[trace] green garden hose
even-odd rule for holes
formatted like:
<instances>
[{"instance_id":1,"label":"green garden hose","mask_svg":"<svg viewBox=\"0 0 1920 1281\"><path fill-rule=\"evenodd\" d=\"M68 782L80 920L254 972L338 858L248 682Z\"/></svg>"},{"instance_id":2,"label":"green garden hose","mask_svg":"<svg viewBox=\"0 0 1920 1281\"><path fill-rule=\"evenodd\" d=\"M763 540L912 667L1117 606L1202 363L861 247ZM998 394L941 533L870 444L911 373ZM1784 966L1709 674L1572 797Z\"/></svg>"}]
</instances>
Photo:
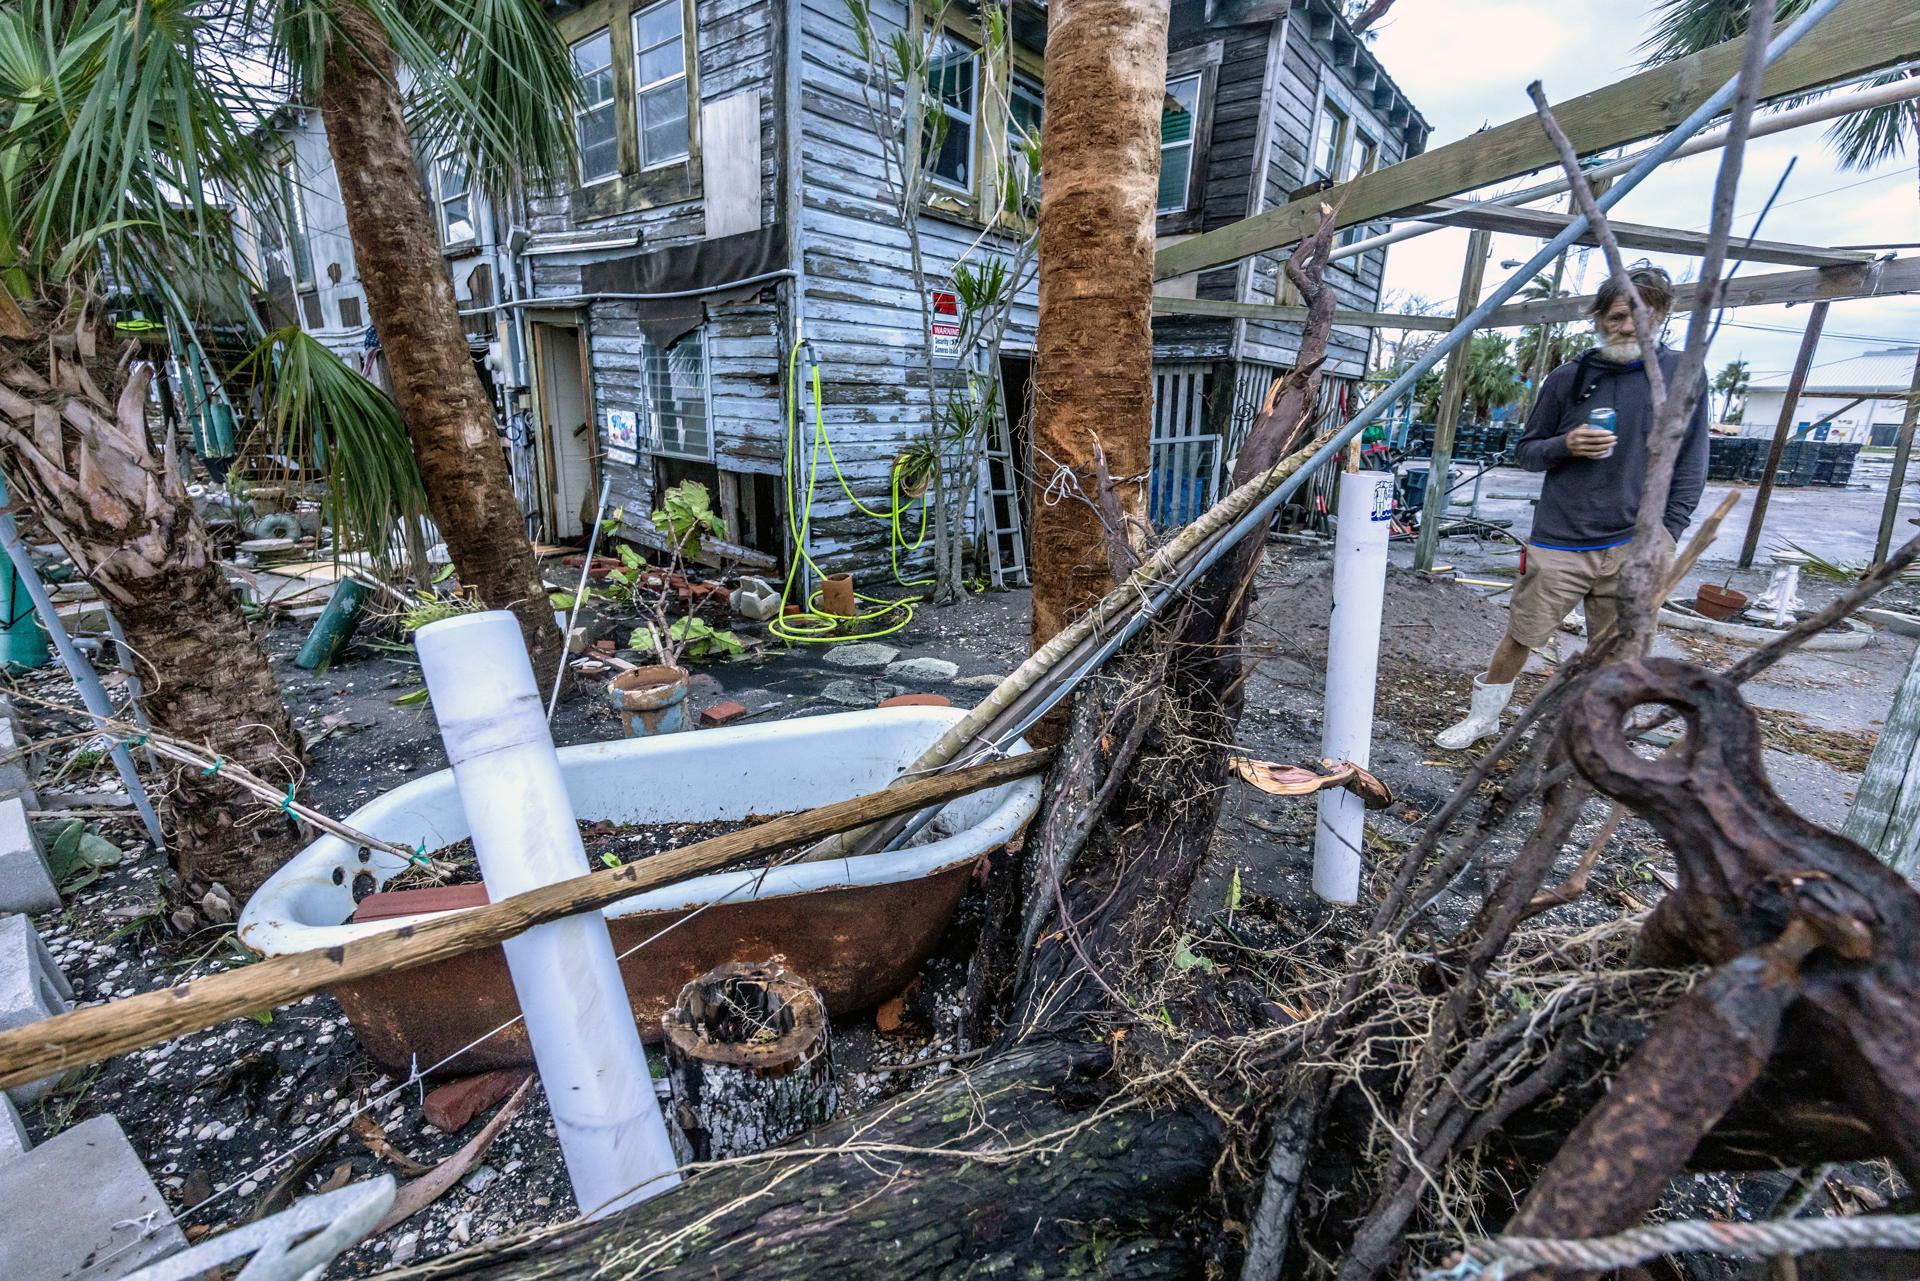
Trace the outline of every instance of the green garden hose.
<instances>
[{"instance_id":1,"label":"green garden hose","mask_svg":"<svg viewBox=\"0 0 1920 1281\"><path fill-rule=\"evenodd\" d=\"M781 613L768 623L769 632L791 643L836 643L882 637L901 630L913 619L912 596L892 600L857 593L857 600L880 607L848 618L820 611L820 588L809 594L804 608L788 614L787 610L803 563L822 579L828 576L806 551L821 456L824 452L843 491L858 512L888 524L890 532L890 560L896 582L907 588L933 584L934 578L908 579L902 575L899 558L903 546L910 554L925 544L931 499L922 497L918 534L908 543L901 518L913 501L902 502L900 478L904 460L896 459L890 475L891 505L884 511L866 506L855 494L837 462L824 421L820 374L817 362L810 362L813 417L813 440L808 463L803 504L788 503L789 526L795 551L781 594ZM796 343L789 355L785 479L789 496L794 492L794 467L800 444L798 361L803 343ZM845 630L863 624L874 624L869 631Z\"/></svg>"}]
</instances>

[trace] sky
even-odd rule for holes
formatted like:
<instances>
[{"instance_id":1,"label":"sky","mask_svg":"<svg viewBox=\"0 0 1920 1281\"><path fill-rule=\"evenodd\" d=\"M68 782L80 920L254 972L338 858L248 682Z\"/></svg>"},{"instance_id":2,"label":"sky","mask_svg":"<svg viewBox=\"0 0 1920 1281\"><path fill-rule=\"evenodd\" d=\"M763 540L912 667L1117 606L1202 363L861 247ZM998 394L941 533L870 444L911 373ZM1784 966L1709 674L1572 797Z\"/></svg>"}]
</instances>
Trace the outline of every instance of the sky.
<instances>
[{"instance_id":1,"label":"sky","mask_svg":"<svg viewBox=\"0 0 1920 1281\"><path fill-rule=\"evenodd\" d=\"M1525 86L1537 77L1555 103L1598 88L1634 71L1641 59L1635 50L1650 26L1643 0L1401 0L1375 29L1374 52L1432 126L1429 150L1482 128L1532 113ZM1761 239L1825 246L1920 242L1920 206L1913 152L1868 172L1842 170L1825 143L1826 124L1812 124L1755 141L1748 149L1736 209L1735 234L1744 236L1791 160L1795 166L1759 233ZM1626 221L1704 231L1721 152L1713 151L1667 164L1621 201L1614 211ZM1737 358L1748 360L1755 381L1790 370L1808 312L1802 305L1741 308L1731 312L1707 359L1710 372ZM1877 349L1920 342L1920 296L1838 302L1830 309L1815 368ZM1389 248L1384 287L1444 301L1448 313L1457 297L1468 232L1459 230L1433 233ZM1496 234L1488 270L1488 288L1511 273L1498 270L1502 260L1528 258L1543 242ZM1629 263L1648 256L1683 280L1697 269L1697 259L1625 251ZM1600 250L1593 249L1580 292L1591 293L1607 273ZM1742 275L1795 269L1755 262L1738 268ZM1568 280L1577 280L1582 266L1579 251L1569 259ZM1670 326L1669 341L1677 347L1683 339L1683 323ZM1564 209L1564 196L1535 206Z\"/></svg>"}]
</instances>

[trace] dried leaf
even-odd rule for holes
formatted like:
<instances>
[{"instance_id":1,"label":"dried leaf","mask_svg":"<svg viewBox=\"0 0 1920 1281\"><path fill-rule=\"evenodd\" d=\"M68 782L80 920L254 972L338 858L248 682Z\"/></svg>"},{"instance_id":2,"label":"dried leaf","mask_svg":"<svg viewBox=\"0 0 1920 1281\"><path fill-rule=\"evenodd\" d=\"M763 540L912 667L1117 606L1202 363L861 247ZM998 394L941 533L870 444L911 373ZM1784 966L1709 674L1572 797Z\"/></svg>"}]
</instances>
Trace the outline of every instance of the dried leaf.
<instances>
[{"instance_id":1,"label":"dried leaf","mask_svg":"<svg viewBox=\"0 0 1920 1281\"><path fill-rule=\"evenodd\" d=\"M374 1230L374 1234L385 1232L426 1207L456 1184L490 1147L506 1124L518 1110L535 1078L530 1075L477 1135L457 1152L433 1168L431 1172L404 1185L398 1190L391 1211ZM583 1206L583 1211L590 1212L591 1208Z\"/></svg>"},{"instance_id":2,"label":"dried leaf","mask_svg":"<svg viewBox=\"0 0 1920 1281\"><path fill-rule=\"evenodd\" d=\"M350 1128L355 1137L373 1154L389 1162L405 1176L415 1178L428 1174L434 1167L418 1162L398 1150L388 1138L382 1126L369 1114L363 1113L352 1120Z\"/></svg>"}]
</instances>

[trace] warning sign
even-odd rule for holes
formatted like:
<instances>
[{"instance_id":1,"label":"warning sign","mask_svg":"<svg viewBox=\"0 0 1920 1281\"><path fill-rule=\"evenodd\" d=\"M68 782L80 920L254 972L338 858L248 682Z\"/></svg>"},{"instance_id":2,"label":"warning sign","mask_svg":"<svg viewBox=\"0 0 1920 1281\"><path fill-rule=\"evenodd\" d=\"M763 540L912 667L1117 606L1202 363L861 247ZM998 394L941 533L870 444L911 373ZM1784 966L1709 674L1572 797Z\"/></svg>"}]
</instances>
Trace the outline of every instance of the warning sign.
<instances>
[{"instance_id":1,"label":"warning sign","mask_svg":"<svg viewBox=\"0 0 1920 1281\"><path fill-rule=\"evenodd\" d=\"M936 361L956 362L961 356L961 332L959 302L956 293L949 291L936 290L930 292L930 339L932 354Z\"/></svg>"}]
</instances>

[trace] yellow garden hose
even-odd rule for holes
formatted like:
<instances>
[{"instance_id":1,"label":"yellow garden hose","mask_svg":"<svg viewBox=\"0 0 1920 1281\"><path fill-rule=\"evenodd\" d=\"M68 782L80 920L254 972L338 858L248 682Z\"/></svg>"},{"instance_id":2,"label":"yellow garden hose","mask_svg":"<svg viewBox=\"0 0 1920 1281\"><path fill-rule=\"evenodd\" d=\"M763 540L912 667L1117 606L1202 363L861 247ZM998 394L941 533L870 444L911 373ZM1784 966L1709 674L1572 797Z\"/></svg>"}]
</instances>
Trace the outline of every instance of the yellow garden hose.
<instances>
[{"instance_id":1,"label":"yellow garden hose","mask_svg":"<svg viewBox=\"0 0 1920 1281\"><path fill-rule=\"evenodd\" d=\"M788 518L794 553L781 595L781 611L768 625L769 632L791 643L829 643L878 638L901 630L913 619L912 596L892 600L857 593L857 600L880 607L846 617L824 613L819 607L821 589L813 590L801 611L787 612L803 562L822 580L828 576L806 551L818 478L820 455L824 453L843 492L858 512L889 524L890 560L896 582L908 588L934 583L934 578L906 579L901 573L899 554L903 547L910 553L925 545L931 498L922 496L918 534L908 543L901 518L913 501L902 502L900 479L904 459L896 459L890 474L891 503L886 510L871 509L856 496L838 464L825 426L819 366L811 361L811 389L814 427L803 504L793 503L795 462L800 444L798 359L803 343L796 343L789 355L786 443L784 469L788 495ZM869 631L848 630L863 624L875 624Z\"/></svg>"}]
</instances>

